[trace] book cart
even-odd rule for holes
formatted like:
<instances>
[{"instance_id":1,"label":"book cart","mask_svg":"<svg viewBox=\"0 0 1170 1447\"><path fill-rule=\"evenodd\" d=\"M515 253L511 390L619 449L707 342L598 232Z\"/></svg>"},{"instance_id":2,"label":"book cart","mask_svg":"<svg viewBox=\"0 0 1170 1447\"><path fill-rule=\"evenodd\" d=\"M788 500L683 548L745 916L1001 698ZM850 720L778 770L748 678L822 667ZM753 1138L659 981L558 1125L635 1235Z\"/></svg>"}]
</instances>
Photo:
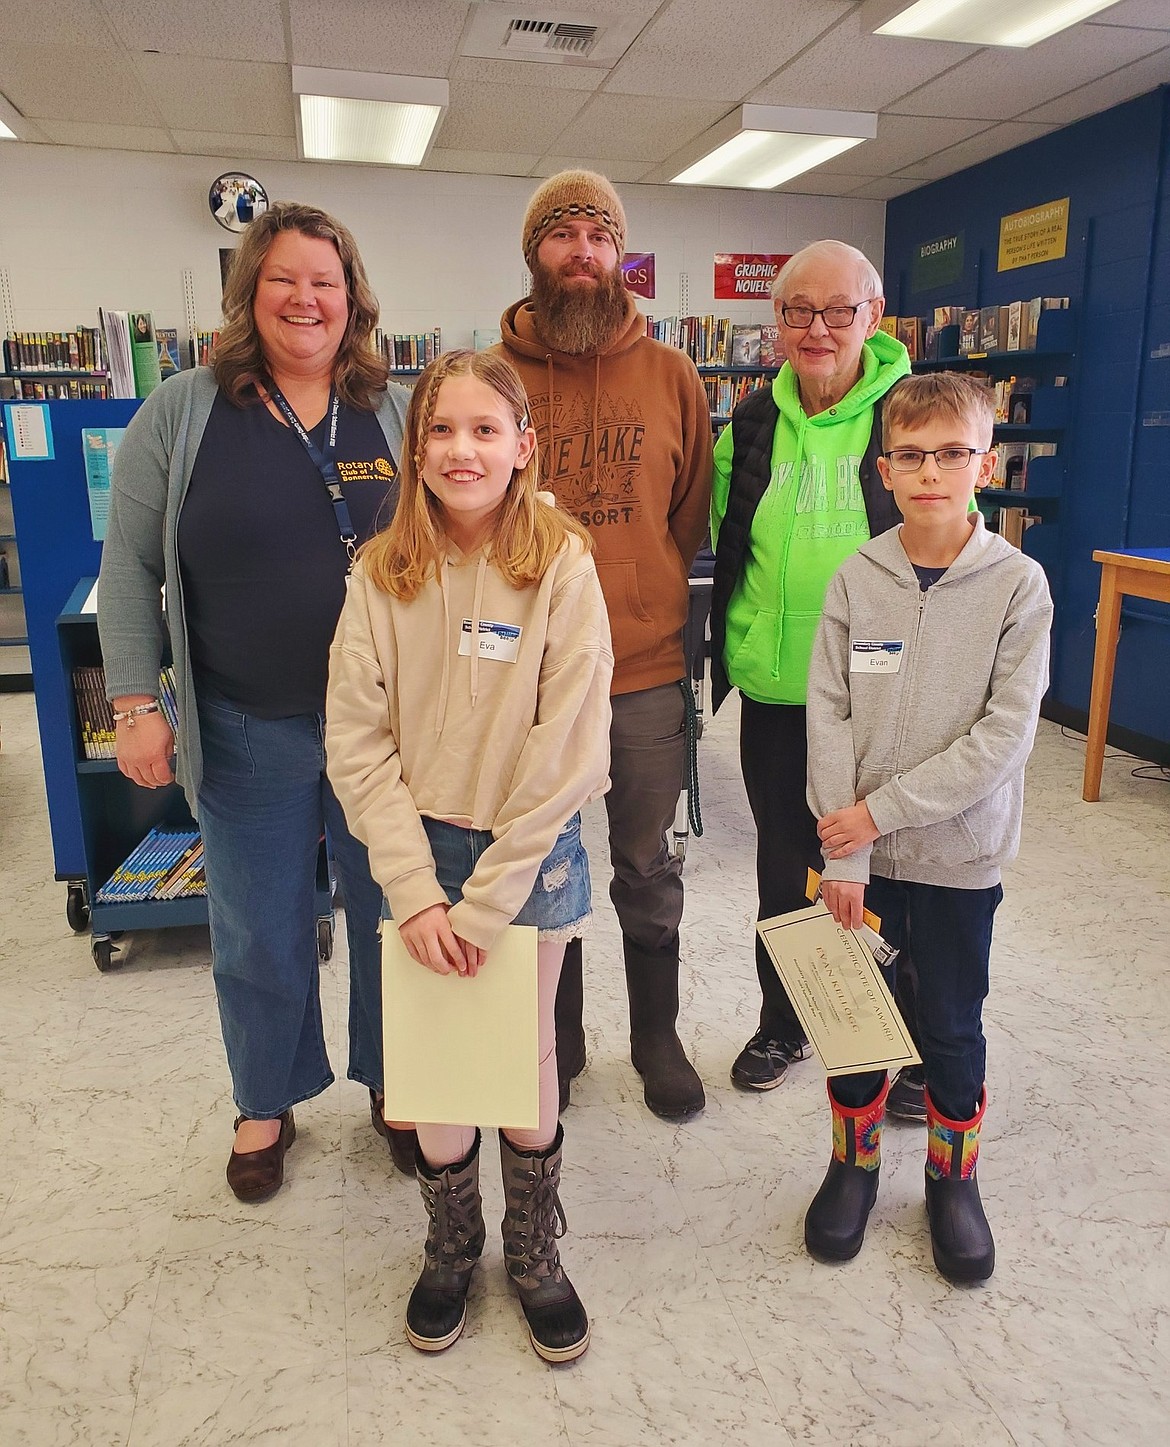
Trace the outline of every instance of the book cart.
<instances>
[{"instance_id":1,"label":"book cart","mask_svg":"<svg viewBox=\"0 0 1170 1447\"><path fill-rule=\"evenodd\" d=\"M96 616L89 601L100 563L101 543L94 540L82 445L85 428L124 427L140 404L135 401L60 401L8 404L41 408L53 455L45 460L9 459L15 528L20 540L31 665L40 736L56 879L67 886L66 921L75 932L91 931L93 959L102 972L114 965L118 938L123 931L207 924L207 897L99 901L97 892L152 828L195 829L185 798L177 784L154 790L141 789L120 773L114 759L86 759L73 687L73 669L101 664ZM318 951L322 961L331 958L334 932L330 867L324 841L319 853L317 879Z\"/></svg>"}]
</instances>

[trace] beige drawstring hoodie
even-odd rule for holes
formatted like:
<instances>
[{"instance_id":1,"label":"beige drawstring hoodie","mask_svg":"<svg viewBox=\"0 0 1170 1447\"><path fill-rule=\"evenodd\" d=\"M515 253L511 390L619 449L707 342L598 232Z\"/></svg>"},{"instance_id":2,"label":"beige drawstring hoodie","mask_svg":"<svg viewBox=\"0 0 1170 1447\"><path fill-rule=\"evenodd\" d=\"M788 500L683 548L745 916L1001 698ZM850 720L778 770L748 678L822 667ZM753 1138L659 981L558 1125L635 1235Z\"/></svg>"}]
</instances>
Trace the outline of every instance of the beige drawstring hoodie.
<instances>
[{"instance_id":1,"label":"beige drawstring hoodie","mask_svg":"<svg viewBox=\"0 0 1170 1447\"><path fill-rule=\"evenodd\" d=\"M327 771L353 832L369 848L371 868L399 922L445 900L420 815L492 831L495 837L464 886L464 899L449 912L455 934L486 950L521 909L560 830L580 807L608 790L612 650L604 602L591 556L571 538L539 583L517 590L506 583L481 549L466 557L452 546L440 569L408 603L373 588L359 562L353 573L331 652L326 714Z\"/></svg>"}]
</instances>

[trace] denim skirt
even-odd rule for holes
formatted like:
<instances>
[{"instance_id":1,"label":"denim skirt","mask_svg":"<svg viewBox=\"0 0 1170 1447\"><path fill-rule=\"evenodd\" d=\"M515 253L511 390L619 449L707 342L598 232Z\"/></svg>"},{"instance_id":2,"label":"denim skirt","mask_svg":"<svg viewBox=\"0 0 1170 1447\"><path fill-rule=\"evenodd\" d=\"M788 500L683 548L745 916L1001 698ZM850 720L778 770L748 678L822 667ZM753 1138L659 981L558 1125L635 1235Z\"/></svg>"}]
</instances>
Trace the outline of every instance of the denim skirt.
<instances>
[{"instance_id":1,"label":"denim skirt","mask_svg":"<svg viewBox=\"0 0 1170 1447\"><path fill-rule=\"evenodd\" d=\"M591 892L588 858L580 837L581 822L579 812L564 825L551 851L539 867L533 890L512 923L536 927L540 941L568 941L586 932L591 919ZM469 878L479 858L493 843L492 831L470 829L424 816L422 820L435 862L438 881L453 905L461 900L463 883Z\"/></svg>"}]
</instances>

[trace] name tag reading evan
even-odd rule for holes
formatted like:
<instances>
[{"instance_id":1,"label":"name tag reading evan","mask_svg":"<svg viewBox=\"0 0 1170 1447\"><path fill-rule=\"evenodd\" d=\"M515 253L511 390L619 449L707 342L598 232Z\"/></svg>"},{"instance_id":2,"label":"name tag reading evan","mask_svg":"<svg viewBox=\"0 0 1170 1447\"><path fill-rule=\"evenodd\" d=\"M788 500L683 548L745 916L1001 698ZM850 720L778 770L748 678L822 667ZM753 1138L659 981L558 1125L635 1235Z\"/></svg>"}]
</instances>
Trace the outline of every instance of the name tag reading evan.
<instances>
[{"instance_id":1,"label":"name tag reading evan","mask_svg":"<svg viewBox=\"0 0 1170 1447\"><path fill-rule=\"evenodd\" d=\"M478 655L482 658L491 658L500 661L513 662L517 659L522 630L519 626L486 620L479 621ZM471 620L463 619L461 629L461 635L458 652L462 656L471 656Z\"/></svg>"},{"instance_id":2,"label":"name tag reading evan","mask_svg":"<svg viewBox=\"0 0 1170 1447\"><path fill-rule=\"evenodd\" d=\"M850 673L870 672L879 673L899 673L904 647L904 640L855 640L851 642Z\"/></svg>"}]
</instances>

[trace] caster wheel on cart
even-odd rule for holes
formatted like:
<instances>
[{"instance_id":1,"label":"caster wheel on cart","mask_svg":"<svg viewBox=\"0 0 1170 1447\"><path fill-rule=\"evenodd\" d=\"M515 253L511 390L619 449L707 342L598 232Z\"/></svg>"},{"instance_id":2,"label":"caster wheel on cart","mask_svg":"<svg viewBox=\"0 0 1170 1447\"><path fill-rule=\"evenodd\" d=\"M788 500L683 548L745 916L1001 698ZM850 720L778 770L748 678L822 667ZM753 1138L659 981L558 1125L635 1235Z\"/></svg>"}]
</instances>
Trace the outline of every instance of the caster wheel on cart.
<instances>
[{"instance_id":1,"label":"caster wheel on cart","mask_svg":"<svg viewBox=\"0 0 1170 1447\"><path fill-rule=\"evenodd\" d=\"M113 956L117 953L117 948L110 939L95 939L92 946L93 957L98 970L103 973L107 972L113 968L114 962Z\"/></svg>"},{"instance_id":2,"label":"caster wheel on cart","mask_svg":"<svg viewBox=\"0 0 1170 1447\"><path fill-rule=\"evenodd\" d=\"M90 912L86 889L83 883L69 886L66 909L67 921L71 929L76 933L84 932L90 925Z\"/></svg>"},{"instance_id":3,"label":"caster wheel on cart","mask_svg":"<svg viewBox=\"0 0 1170 1447\"><path fill-rule=\"evenodd\" d=\"M332 958L334 939L334 929L333 920L326 918L322 918L317 921L317 945L320 962L327 962Z\"/></svg>"}]
</instances>

